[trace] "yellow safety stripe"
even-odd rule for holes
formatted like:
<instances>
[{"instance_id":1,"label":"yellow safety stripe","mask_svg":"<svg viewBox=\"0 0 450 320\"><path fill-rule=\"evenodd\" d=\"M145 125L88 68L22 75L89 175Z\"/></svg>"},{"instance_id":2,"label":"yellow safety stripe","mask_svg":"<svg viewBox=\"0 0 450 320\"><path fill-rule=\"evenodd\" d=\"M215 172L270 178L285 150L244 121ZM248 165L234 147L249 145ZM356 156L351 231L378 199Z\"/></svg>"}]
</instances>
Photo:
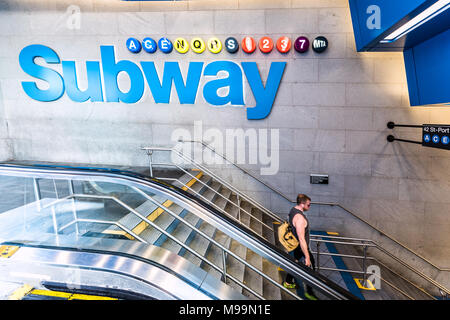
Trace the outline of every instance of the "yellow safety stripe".
<instances>
[{"instance_id":1,"label":"yellow safety stripe","mask_svg":"<svg viewBox=\"0 0 450 320\"><path fill-rule=\"evenodd\" d=\"M109 297L92 295L80 294L66 293L68 292L53 291L47 290L35 289L28 293L30 294L51 297L66 298L64 299L71 300L118 300L117 298L113 298Z\"/></svg>"},{"instance_id":2,"label":"yellow safety stripe","mask_svg":"<svg viewBox=\"0 0 450 320\"><path fill-rule=\"evenodd\" d=\"M19 246L9 245L4 245L0 246L0 257L3 258L10 258L13 254L18 251L20 247Z\"/></svg>"},{"instance_id":3,"label":"yellow safety stripe","mask_svg":"<svg viewBox=\"0 0 450 320\"><path fill-rule=\"evenodd\" d=\"M328 235L332 235L337 236L340 234L336 232L327 232Z\"/></svg>"},{"instance_id":4,"label":"yellow safety stripe","mask_svg":"<svg viewBox=\"0 0 450 320\"><path fill-rule=\"evenodd\" d=\"M36 295L47 296L51 297L64 298L68 299L72 294L71 293L55 291L44 290L38 289L34 289L36 290L32 290L29 294Z\"/></svg>"},{"instance_id":5,"label":"yellow safety stripe","mask_svg":"<svg viewBox=\"0 0 450 320\"><path fill-rule=\"evenodd\" d=\"M365 287L363 284L364 279L360 279L354 278L354 280L356 283L359 289L375 291L376 289L372 283L369 279L366 279L366 284L369 286Z\"/></svg>"},{"instance_id":6,"label":"yellow safety stripe","mask_svg":"<svg viewBox=\"0 0 450 320\"><path fill-rule=\"evenodd\" d=\"M68 299L71 300L119 300L116 298L114 298L103 296L85 295L83 294L74 294Z\"/></svg>"},{"instance_id":7,"label":"yellow safety stripe","mask_svg":"<svg viewBox=\"0 0 450 320\"><path fill-rule=\"evenodd\" d=\"M8 298L10 300L20 300L26 295L33 289L33 287L27 284L24 284L23 286L15 290Z\"/></svg>"},{"instance_id":8,"label":"yellow safety stripe","mask_svg":"<svg viewBox=\"0 0 450 320\"><path fill-rule=\"evenodd\" d=\"M132 229L133 233L138 235L144 231L148 227L148 223L142 220L136 227ZM154 210L151 214L146 217L149 220L154 222L165 210L159 207ZM184 186L181 188L185 191L197 182L197 179L199 179L203 176L203 172L200 171L197 175L193 178ZM102 233L115 234L123 235L132 240L134 240L134 237L122 230L106 230ZM161 205L168 208L174 203L170 200L167 200Z\"/></svg>"}]
</instances>

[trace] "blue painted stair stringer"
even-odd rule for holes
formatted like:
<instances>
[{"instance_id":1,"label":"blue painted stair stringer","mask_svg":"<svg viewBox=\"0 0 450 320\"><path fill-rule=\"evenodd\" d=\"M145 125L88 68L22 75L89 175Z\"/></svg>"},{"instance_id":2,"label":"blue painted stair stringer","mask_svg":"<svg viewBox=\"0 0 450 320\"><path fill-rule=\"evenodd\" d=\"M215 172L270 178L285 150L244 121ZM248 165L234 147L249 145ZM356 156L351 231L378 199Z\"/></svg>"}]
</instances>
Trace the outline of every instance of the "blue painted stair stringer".
<instances>
[{"instance_id":1,"label":"blue painted stair stringer","mask_svg":"<svg viewBox=\"0 0 450 320\"><path fill-rule=\"evenodd\" d=\"M365 299L350 273L342 271L340 271L341 276L350 292L362 300L366 300ZM338 269L348 270L347 266L341 257L337 256L331 256L335 264ZM327 249L330 253L337 254L339 253L334 244L326 242ZM328 234L323 231L311 231L311 234L318 235L318 236L322 235L326 236Z\"/></svg>"}]
</instances>

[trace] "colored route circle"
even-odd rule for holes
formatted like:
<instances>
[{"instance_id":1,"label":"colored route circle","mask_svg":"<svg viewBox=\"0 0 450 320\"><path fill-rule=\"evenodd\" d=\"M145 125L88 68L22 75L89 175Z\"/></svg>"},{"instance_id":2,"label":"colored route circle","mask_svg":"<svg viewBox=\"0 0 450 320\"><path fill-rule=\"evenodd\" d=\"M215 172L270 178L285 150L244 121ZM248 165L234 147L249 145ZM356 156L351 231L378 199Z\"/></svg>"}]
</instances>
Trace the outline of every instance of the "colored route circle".
<instances>
[{"instance_id":1,"label":"colored route circle","mask_svg":"<svg viewBox=\"0 0 450 320\"><path fill-rule=\"evenodd\" d=\"M168 53L172 52L173 48L173 44L172 43L168 38L164 37L158 40L158 46L162 52L167 54Z\"/></svg>"},{"instance_id":2,"label":"colored route circle","mask_svg":"<svg viewBox=\"0 0 450 320\"><path fill-rule=\"evenodd\" d=\"M327 49L328 45L328 41L325 37L321 36L314 38L312 45L312 49L317 53L321 53L325 51Z\"/></svg>"},{"instance_id":3,"label":"colored route circle","mask_svg":"<svg viewBox=\"0 0 450 320\"><path fill-rule=\"evenodd\" d=\"M278 39L276 45L277 48L280 53L286 53L290 51L291 47L291 41L288 37L284 36Z\"/></svg>"},{"instance_id":4,"label":"colored route circle","mask_svg":"<svg viewBox=\"0 0 450 320\"><path fill-rule=\"evenodd\" d=\"M142 40L143 49L148 53L152 53L156 52L157 48L157 44L156 41L151 38L146 38Z\"/></svg>"},{"instance_id":5,"label":"colored route circle","mask_svg":"<svg viewBox=\"0 0 450 320\"><path fill-rule=\"evenodd\" d=\"M189 43L186 39L182 38L176 38L174 42L174 46L175 50L182 54L186 53L189 49Z\"/></svg>"},{"instance_id":6,"label":"colored route circle","mask_svg":"<svg viewBox=\"0 0 450 320\"><path fill-rule=\"evenodd\" d=\"M126 41L126 45L129 51L133 53L138 53L141 51L142 47L140 41L134 38L130 38Z\"/></svg>"},{"instance_id":7,"label":"colored route circle","mask_svg":"<svg viewBox=\"0 0 450 320\"><path fill-rule=\"evenodd\" d=\"M226 39L224 45L225 43L225 47L228 52L233 54L237 52L239 49L239 43L234 37L230 37Z\"/></svg>"},{"instance_id":8,"label":"colored route circle","mask_svg":"<svg viewBox=\"0 0 450 320\"><path fill-rule=\"evenodd\" d=\"M440 137L437 135L433 135L432 138L432 142L436 144L440 142Z\"/></svg>"},{"instance_id":9,"label":"colored route circle","mask_svg":"<svg viewBox=\"0 0 450 320\"><path fill-rule=\"evenodd\" d=\"M273 41L270 37L262 37L259 41L259 48L261 52L266 53L270 53L272 50L274 46Z\"/></svg>"},{"instance_id":10,"label":"colored route circle","mask_svg":"<svg viewBox=\"0 0 450 320\"><path fill-rule=\"evenodd\" d=\"M202 39L197 37L198 38L193 38L191 41L191 47L192 51L199 54L205 51L206 47L205 43Z\"/></svg>"},{"instance_id":11,"label":"colored route circle","mask_svg":"<svg viewBox=\"0 0 450 320\"><path fill-rule=\"evenodd\" d=\"M308 52L310 43L308 38L303 36L301 36L297 38L294 43L294 48L297 52L302 53Z\"/></svg>"},{"instance_id":12,"label":"colored route circle","mask_svg":"<svg viewBox=\"0 0 450 320\"><path fill-rule=\"evenodd\" d=\"M209 51L215 54L219 53L222 49L222 45L221 41L217 38L214 37L209 39L207 44Z\"/></svg>"},{"instance_id":13,"label":"colored route circle","mask_svg":"<svg viewBox=\"0 0 450 320\"><path fill-rule=\"evenodd\" d=\"M249 36L247 36L243 38L242 43L242 50L247 53L253 53L256 49L256 44L255 40L251 37Z\"/></svg>"}]
</instances>

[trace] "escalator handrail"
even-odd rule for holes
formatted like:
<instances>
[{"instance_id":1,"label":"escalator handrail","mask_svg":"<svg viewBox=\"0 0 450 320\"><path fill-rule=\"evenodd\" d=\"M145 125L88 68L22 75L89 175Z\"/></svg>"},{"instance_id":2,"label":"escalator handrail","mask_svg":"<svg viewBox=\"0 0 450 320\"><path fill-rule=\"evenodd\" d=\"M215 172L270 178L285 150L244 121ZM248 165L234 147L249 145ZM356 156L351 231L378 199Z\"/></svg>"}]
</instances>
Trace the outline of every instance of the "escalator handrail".
<instances>
[{"instance_id":1,"label":"escalator handrail","mask_svg":"<svg viewBox=\"0 0 450 320\"><path fill-rule=\"evenodd\" d=\"M316 272L295 262L289 255L267 241L221 213L213 207L181 189L154 178L148 177L144 175L129 171L123 171L118 169L110 170L102 168L80 168L67 166L31 164L11 164L5 163L0 165L0 174L34 178L44 178L86 180L96 180L101 179L116 183L122 183L129 186L131 184L162 193L175 202L181 202L193 213L197 215L232 238L237 239L257 254L272 262L279 264L282 269L296 277L303 279L330 297L336 299L359 299L352 294Z\"/></svg>"}]
</instances>

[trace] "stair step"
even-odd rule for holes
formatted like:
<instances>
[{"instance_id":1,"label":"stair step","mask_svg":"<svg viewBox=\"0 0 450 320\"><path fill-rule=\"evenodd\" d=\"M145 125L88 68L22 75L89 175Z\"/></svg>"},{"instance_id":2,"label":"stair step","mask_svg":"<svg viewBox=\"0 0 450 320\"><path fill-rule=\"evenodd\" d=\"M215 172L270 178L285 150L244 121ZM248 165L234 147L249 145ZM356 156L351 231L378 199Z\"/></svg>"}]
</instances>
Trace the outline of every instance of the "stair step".
<instances>
[{"instance_id":1,"label":"stair step","mask_svg":"<svg viewBox=\"0 0 450 320\"><path fill-rule=\"evenodd\" d=\"M207 251L206 258L215 265L223 269L223 250L214 244L210 243ZM220 244L224 247L228 249L230 244L230 238L221 231L216 229L214 233L214 240ZM208 264L203 261L200 267L217 278L222 278L222 273L212 267Z\"/></svg>"},{"instance_id":2,"label":"stair step","mask_svg":"<svg viewBox=\"0 0 450 320\"><path fill-rule=\"evenodd\" d=\"M250 228L254 231L259 235L262 236L263 228L263 227L260 221L262 221L262 215L260 211L255 209L256 208L252 208L250 212L252 215L252 217L250 219Z\"/></svg>"},{"instance_id":3,"label":"stair step","mask_svg":"<svg viewBox=\"0 0 450 320\"><path fill-rule=\"evenodd\" d=\"M228 255L227 258L227 272L242 283L244 282L244 278L245 266L242 262L238 261L235 257ZM230 251L237 255L239 257L245 260L247 248L235 240L233 238L230 243ZM230 279L227 283L241 293L242 293L242 287Z\"/></svg>"},{"instance_id":4,"label":"stair step","mask_svg":"<svg viewBox=\"0 0 450 320\"><path fill-rule=\"evenodd\" d=\"M269 216L264 214L263 217L262 221L268 226L273 229L270 229L265 226L262 227L263 229L262 235L267 241L273 245L276 245L275 239L275 235L273 230L274 226L273 222L275 221L270 217Z\"/></svg>"},{"instance_id":5,"label":"stair step","mask_svg":"<svg viewBox=\"0 0 450 320\"><path fill-rule=\"evenodd\" d=\"M178 220L174 230L167 230L169 234L170 234L175 238L181 242L184 243L187 239L192 230L189 226L182 222ZM177 243L171 239L164 239L167 237L163 237L159 242L155 242L154 244L171 251L177 253L182 249L182 246ZM188 211L183 219L192 225L194 225L199 221L199 217L189 212Z\"/></svg>"},{"instance_id":6,"label":"stair step","mask_svg":"<svg viewBox=\"0 0 450 320\"><path fill-rule=\"evenodd\" d=\"M118 221L125 227L131 230L139 236L150 225L132 212L130 212ZM164 211L162 208L151 201L147 200L133 210L136 211L151 221L155 221ZM102 233L124 235L131 239L134 238L118 227L114 225L103 231ZM168 200L161 196L156 195L151 197L152 199L163 206L169 208L175 205L171 200ZM190 186L195 185L198 181L186 174L178 179ZM195 177L200 178L203 176L203 172L197 172ZM179 214L181 210L176 213Z\"/></svg>"},{"instance_id":7,"label":"stair step","mask_svg":"<svg viewBox=\"0 0 450 320\"><path fill-rule=\"evenodd\" d=\"M281 289L277 287L267 279L263 279L263 287L264 297L269 300L281 300ZM278 267L273 264L264 258L262 261L263 269L264 274L266 275L278 283L282 283L282 279L278 271Z\"/></svg>"},{"instance_id":8,"label":"stair step","mask_svg":"<svg viewBox=\"0 0 450 320\"><path fill-rule=\"evenodd\" d=\"M208 190L207 186L211 181L211 177L203 176L199 179L206 184L198 183L194 184L193 189L200 194L204 193ZM180 223L184 225L181 221L172 217L169 225L164 224L164 229L170 234L174 233ZM161 233L154 229L157 235L157 239L153 234L151 243L157 246L163 246L163 244L168 238L166 235ZM185 219L188 212L186 209L178 213L181 218ZM198 218L196 220L192 220L186 219L190 222L193 222L194 226L197 222ZM183 235L180 239L186 240L188 236ZM182 249L178 244L176 245L181 248L177 249L173 248L177 252ZM170 241L174 244L176 244L173 240ZM174 235L178 240L178 235L177 237L175 233ZM164 213L169 216L171 214L166 213ZM193 215L190 212L189 215ZM185 224L185 228L188 228ZM176 231L179 232L181 231Z\"/></svg>"},{"instance_id":9,"label":"stair step","mask_svg":"<svg viewBox=\"0 0 450 320\"><path fill-rule=\"evenodd\" d=\"M262 277L256 272L246 266L244 274L244 283L250 288L260 295L264 294L263 293L263 284ZM255 253L251 250L247 248L246 258L245 260L254 267L258 269L258 270L262 270L262 257ZM248 291L244 289L242 293L250 298L257 298L253 294Z\"/></svg>"},{"instance_id":10,"label":"stair step","mask_svg":"<svg viewBox=\"0 0 450 320\"><path fill-rule=\"evenodd\" d=\"M202 171L194 170L190 170L182 176L176 181L173 182L172 185L176 186L184 190L189 192L189 188L192 188L195 183L196 185L203 175L204 175Z\"/></svg>"},{"instance_id":11,"label":"stair step","mask_svg":"<svg viewBox=\"0 0 450 320\"><path fill-rule=\"evenodd\" d=\"M193 238L188 245L192 249L200 255L205 257L207 251L210 243L210 241L196 232L193 234ZM199 266L202 264L202 260L197 257L190 252L186 250L187 251L180 251L179 255L182 256L197 266ZM211 225L201 221L201 222L198 228L199 230L207 235L212 238L214 235L215 228Z\"/></svg>"},{"instance_id":12,"label":"stair step","mask_svg":"<svg viewBox=\"0 0 450 320\"><path fill-rule=\"evenodd\" d=\"M241 223L247 227L250 227L250 221L251 217L250 217L252 206L248 202L244 201L242 201L241 204L241 208L245 210L245 213L242 209L240 215L240 219Z\"/></svg>"},{"instance_id":13,"label":"stair step","mask_svg":"<svg viewBox=\"0 0 450 320\"><path fill-rule=\"evenodd\" d=\"M153 244L161 237L167 237L156 229L148 225L139 236L148 242L148 243ZM159 227L164 230L167 230L172 223L177 220L170 214L165 211L157 217L153 222ZM176 204L170 207L172 213L179 215L183 217L187 212L181 207Z\"/></svg>"},{"instance_id":14,"label":"stair step","mask_svg":"<svg viewBox=\"0 0 450 320\"><path fill-rule=\"evenodd\" d=\"M236 195L232 194L231 194L229 198L230 200L225 208L225 210L230 216L239 221L239 213L238 215L239 208L237 205L237 199Z\"/></svg>"}]
</instances>

